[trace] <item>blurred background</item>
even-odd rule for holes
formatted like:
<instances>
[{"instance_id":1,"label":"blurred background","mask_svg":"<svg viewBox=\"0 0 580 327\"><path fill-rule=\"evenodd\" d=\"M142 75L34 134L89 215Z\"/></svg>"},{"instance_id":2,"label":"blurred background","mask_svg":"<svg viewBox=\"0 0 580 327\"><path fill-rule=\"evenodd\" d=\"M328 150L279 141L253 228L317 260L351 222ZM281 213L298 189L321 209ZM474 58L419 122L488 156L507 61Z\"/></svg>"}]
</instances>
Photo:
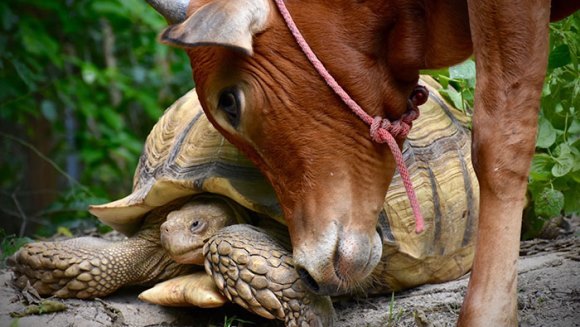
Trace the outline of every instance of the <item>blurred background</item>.
<instances>
[{"instance_id":1,"label":"blurred background","mask_svg":"<svg viewBox=\"0 0 580 327\"><path fill-rule=\"evenodd\" d=\"M164 109L193 86L188 60L182 51L163 46L156 41L156 36L166 25L165 21L142 0L4 0L0 4L0 250L6 256L29 237L40 238L56 234L70 235L89 230L107 230L86 212L88 204L102 203L122 197L130 192L133 174L146 136ZM579 48L580 13L551 26L551 50L547 77L543 93L537 147L531 174L525 223L524 238L536 237L556 218L559 228L564 220L580 211L580 83ZM473 104L473 89L475 85L475 63L470 60L449 69L424 72L435 77L444 87L443 93L455 106L469 113Z\"/></svg>"},{"instance_id":2,"label":"blurred background","mask_svg":"<svg viewBox=\"0 0 580 327\"><path fill-rule=\"evenodd\" d=\"M130 192L133 174L146 136L165 108L193 86L188 60L183 52L158 44L156 35L168 24L142 0L9 0L0 2L0 215L3 234L48 236L60 231L65 233L96 225L96 219L90 219L86 209L88 204L101 203L124 196Z\"/></svg>"}]
</instances>

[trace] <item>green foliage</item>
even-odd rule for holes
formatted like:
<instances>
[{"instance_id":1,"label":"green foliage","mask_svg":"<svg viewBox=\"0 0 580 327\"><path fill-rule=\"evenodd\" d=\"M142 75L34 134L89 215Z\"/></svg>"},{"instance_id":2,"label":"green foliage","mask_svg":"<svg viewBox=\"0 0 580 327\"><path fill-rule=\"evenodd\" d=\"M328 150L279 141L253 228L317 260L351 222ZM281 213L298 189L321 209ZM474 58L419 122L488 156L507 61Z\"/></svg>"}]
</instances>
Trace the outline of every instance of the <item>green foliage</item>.
<instances>
[{"instance_id":1,"label":"green foliage","mask_svg":"<svg viewBox=\"0 0 580 327\"><path fill-rule=\"evenodd\" d=\"M476 73L475 62L469 59L458 65L449 68L436 70L425 71L422 73L430 74L441 84L443 88L439 93L457 108L467 113L470 113L473 107L474 95L474 91L476 79Z\"/></svg>"},{"instance_id":2,"label":"green foliage","mask_svg":"<svg viewBox=\"0 0 580 327\"><path fill-rule=\"evenodd\" d=\"M236 326L241 327L245 325L254 325L254 322L249 321L241 319L234 315L235 316L230 317L226 316L224 318L224 322L223 326L226 327L232 327Z\"/></svg>"},{"instance_id":3,"label":"green foliage","mask_svg":"<svg viewBox=\"0 0 580 327\"><path fill-rule=\"evenodd\" d=\"M405 312L403 308L399 308L399 309L396 313L395 310L395 294L396 293L392 292L391 297L389 304L389 311L388 313L386 325L387 327L392 326L396 326L400 324L400 321L403 316Z\"/></svg>"},{"instance_id":4,"label":"green foliage","mask_svg":"<svg viewBox=\"0 0 580 327\"><path fill-rule=\"evenodd\" d=\"M0 268L4 267L6 259L15 253L19 248L28 243L32 241L30 238L24 237L21 238L14 235L6 235L5 229L0 228Z\"/></svg>"},{"instance_id":5,"label":"green foliage","mask_svg":"<svg viewBox=\"0 0 580 327\"><path fill-rule=\"evenodd\" d=\"M562 214L569 215L580 213L580 150L580 96L580 68L578 60L580 56L580 14L576 14L560 22L551 24L550 43L550 53L547 74L543 90L536 147L530 174L528 190L530 201L526 216L529 225L533 228L525 234L524 238L531 238L540 230L544 222L551 218ZM470 59L460 65L446 69L423 72L430 74L441 83L444 88L441 93L456 107L470 113L473 106L473 99L475 84L475 63Z\"/></svg>"},{"instance_id":6,"label":"green foliage","mask_svg":"<svg viewBox=\"0 0 580 327\"><path fill-rule=\"evenodd\" d=\"M0 172L0 214L3 223L16 219L24 223L37 222L43 227L34 231L45 235L54 234L59 226L71 231L96 225L96 220L78 220L89 216L86 209L89 204L101 203L124 196L130 191L132 174L137 164L145 136L164 109L193 85L184 53L156 43L156 34L166 26L165 21L141 0L69 0L57 1L35 0L8 0L0 3L0 148L2 168ZM533 160L529 186L531 219L562 213L567 215L580 212L580 169L579 68L579 13L551 26L551 48L547 77L543 93L536 153ZM469 60L457 66L430 72L444 87L443 94L457 107L470 113L472 107L475 83L475 62ZM28 189L29 185L40 181L30 176L40 167L34 161L44 162L50 167L48 172L37 173L35 178L45 179L49 175L56 175L55 189ZM50 203L39 208L33 194L49 193Z\"/></svg>"},{"instance_id":7,"label":"green foliage","mask_svg":"<svg viewBox=\"0 0 580 327\"><path fill-rule=\"evenodd\" d=\"M568 215L580 213L580 155L580 78L580 68L578 60L580 53L580 41L578 37L580 30L580 13L565 20L551 25L550 52L548 68L548 72L543 90L536 152L533 159L531 170L528 190L531 197L533 210L528 211L529 218L545 220L561 214Z\"/></svg>"},{"instance_id":8,"label":"green foliage","mask_svg":"<svg viewBox=\"0 0 580 327\"><path fill-rule=\"evenodd\" d=\"M544 217L554 217L559 215L564 205L564 195L559 191L554 189L548 188L544 188L540 194L536 195L534 199L535 203L535 211L536 215Z\"/></svg>"},{"instance_id":9,"label":"green foliage","mask_svg":"<svg viewBox=\"0 0 580 327\"><path fill-rule=\"evenodd\" d=\"M166 26L166 22L142 0L77 0L57 1L35 0L9 0L0 3L0 118L2 162L0 177L1 215L13 218L17 215L9 195L18 194L16 198L25 203L32 191L21 188L28 183L32 160L44 160L48 157L60 169L57 184L59 191L51 206L32 210L30 206L24 206L28 217L43 221L48 217L52 225L88 216L86 209L88 204L100 203L126 195L130 191L132 174L137 164L145 137L164 109L193 86L185 54L159 44L155 36ZM51 143L36 151L41 157L27 155L23 143L36 147L43 143L43 139L49 139Z\"/></svg>"}]
</instances>

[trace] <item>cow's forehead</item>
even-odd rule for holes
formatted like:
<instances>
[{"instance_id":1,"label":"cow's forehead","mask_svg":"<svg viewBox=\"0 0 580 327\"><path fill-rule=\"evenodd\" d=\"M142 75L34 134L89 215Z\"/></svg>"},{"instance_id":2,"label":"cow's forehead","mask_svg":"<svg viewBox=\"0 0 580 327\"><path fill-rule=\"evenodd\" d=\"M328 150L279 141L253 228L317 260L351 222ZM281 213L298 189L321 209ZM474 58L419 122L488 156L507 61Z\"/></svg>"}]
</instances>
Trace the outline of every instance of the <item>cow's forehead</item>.
<instances>
[{"instance_id":1,"label":"cow's forehead","mask_svg":"<svg viewBox=\"0 0 580 327\"><path fill-rule=\"evenodd\" d=\"M334 94L308 61L281 21L280 26L274 25L254 37L254 54L249 56L230 48L216 46L189 48L195 79L198 87L207 92L212 88L226 87L237 81L249 83L253 92L247 95L257 101L268 100L274 97L287 97L287 99L278 99L287 104L291 102L295 104L308 103L315 99L325 100L327 106L345 107ZM342 85L360 104L369 114L385 116L395 120L406 110L406 96L415 85L414 81L403 83L394 80L387 69L380 69L380 63L371 62L375 58L370 58L363 53L350 56L351 60L345 61L341 54L334 54L333 50L322 47L317 47L319 56Z\"/></svg>"}]
</instances>

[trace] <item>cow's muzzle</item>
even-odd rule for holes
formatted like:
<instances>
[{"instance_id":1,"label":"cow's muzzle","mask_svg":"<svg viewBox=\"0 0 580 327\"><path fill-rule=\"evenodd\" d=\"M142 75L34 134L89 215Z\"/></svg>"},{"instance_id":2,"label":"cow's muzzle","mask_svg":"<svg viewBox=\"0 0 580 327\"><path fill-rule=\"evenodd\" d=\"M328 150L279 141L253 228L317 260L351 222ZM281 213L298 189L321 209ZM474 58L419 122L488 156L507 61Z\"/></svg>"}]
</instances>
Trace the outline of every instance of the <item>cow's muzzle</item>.
<instances>
[{"instance_id":1,"label":"cow's muzzle","mask_svg":"<svg viewBox=\"0 0 580 327\"><path fill-rule=\"evenodd\" d=\"M379 262L382 254L382 239L378 231L368 234L357 231L346 231L334 224L324 233L324 236L316 244L305 242L294 248L294 258L295 266L299 275L307 288L316 294L333 296L348 293L364 283Z\"/></svg>"}]
</instances>

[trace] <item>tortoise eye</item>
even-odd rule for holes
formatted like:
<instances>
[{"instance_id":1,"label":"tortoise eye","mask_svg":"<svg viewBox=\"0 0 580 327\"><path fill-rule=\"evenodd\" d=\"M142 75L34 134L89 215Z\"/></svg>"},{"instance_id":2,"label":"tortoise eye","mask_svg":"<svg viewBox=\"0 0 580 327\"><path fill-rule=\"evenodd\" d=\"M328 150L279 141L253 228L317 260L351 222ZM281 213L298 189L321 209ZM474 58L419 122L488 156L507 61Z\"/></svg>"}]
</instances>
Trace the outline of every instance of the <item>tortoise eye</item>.
<instances>
[{"instance_id":1,"label":"tortoise eye","mask_svg":"<svg viewBox=\"0 0 580 327\"><path fill-rule=\"evenodd\" d=\"M238 89L231 87L233 88L228 88L222 91L219 97L218 108L223 111L226 117L229 122L234 128L238 127L240 120L241 108L241 104Z\"/></svg>"},{"instance_id":2,"label":"tortoise eye","mask_svg":"<svg viewBox=\"0 0 580 327\"><path fill-rule=\"evenodd\" d=\"M206 224L201 221L197 220L194 220L190 226L190 232L194 233L195 234L200 232L204 230L205 225Z\"/></svg>"}]
</instances>

